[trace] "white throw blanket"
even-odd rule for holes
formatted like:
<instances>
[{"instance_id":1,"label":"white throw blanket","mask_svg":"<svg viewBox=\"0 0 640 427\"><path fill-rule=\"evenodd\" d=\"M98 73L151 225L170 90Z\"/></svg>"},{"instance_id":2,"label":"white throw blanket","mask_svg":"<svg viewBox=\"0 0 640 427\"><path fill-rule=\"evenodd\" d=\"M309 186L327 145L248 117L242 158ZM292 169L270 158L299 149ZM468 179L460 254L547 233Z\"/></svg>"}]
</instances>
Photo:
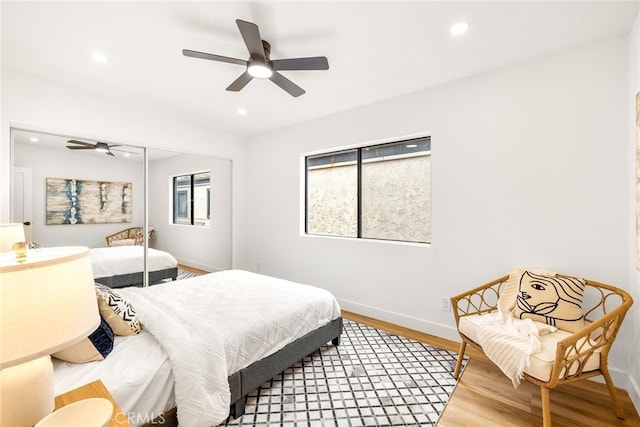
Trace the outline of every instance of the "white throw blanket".
<instances>
[{"instance_id":1,"label":"white throw blanket","mask_svg":"<svg viewBox=\"0 0 640 427\"><path fill-rule=\"evenodd\" d=\"M519 281L524 270L519 269L510 275L509 279L498 301L498 312L484 315L478 326L478 340L488 358L500 368L505 375L510 378L515 388L519 386L531 355L541 350L541 342L538 336L555 331L555 327L528 319L520 319L514 318L512 312L516 302L516 298L519 288ZM554 273L538 270L541 274L554 275Z\"/></svg>"},{"instance_id":2,"label":"white throw blanket","mask_svg":"<svg viewBox=\"0 0 640 427\"><path fill-rule=\"evenodd\" d=\"M172 300L161 293L148 291L161 290L160 286L168 286L172 284L154 286L147 289L137 288L117 289L132 302L145 329L151 333L162 345L169 356L175 381L174 389L178 408L178 420L180 425L195 427L216 426L228 416L230 401L230 393L227 378L226 357L223 343L217 331L217 325L213 322L206 322L207 312L204 304L190 304L186 301Z\"/></svg>"}]
</instances>

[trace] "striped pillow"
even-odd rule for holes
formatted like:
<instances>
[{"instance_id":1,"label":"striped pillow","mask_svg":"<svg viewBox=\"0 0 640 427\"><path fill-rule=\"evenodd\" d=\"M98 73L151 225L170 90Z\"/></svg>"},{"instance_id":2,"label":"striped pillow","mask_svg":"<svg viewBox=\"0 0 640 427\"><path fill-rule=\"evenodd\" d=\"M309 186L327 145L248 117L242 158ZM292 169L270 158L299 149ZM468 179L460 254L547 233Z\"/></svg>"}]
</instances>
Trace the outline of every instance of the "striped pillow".
<instances>
[{"instance_id":1,"label":"striped pillow","mask_svg":"<svg viewBox=\"0 0 640 427\"><path fill-rule=\"evenodd\" d=\"M115 335L124 336L131 335L135 335L139 333L141 329L141 325L134 309L130 302L117 293L112 289L99 283L95 283L96 292L98 301L98 307L101 315L106 321L112 329Z\"/></svg>"}]
</instances>

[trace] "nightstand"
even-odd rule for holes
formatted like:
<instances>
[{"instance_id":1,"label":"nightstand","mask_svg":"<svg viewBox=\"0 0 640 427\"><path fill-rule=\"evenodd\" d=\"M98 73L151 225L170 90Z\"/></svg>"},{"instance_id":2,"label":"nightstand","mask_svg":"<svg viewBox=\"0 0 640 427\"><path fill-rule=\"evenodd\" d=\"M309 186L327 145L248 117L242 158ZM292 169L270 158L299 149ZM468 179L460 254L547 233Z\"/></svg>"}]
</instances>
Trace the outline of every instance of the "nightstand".
<instances>
[{"instance_id":1,"label":"nightstand","mask_svg":"<svg viewBox=\"0 0 640 427\"><path fill-rule=\"evenodd\" d=\"M100 379L93 382L67 392L55 397L55 408L56 410L62 407L80 400L90 398L99 397L107 399L113 404L114 408L111 420L108 426L111 427L131 427L125 414L121 410Z\"/></svg>"}]
</instances>

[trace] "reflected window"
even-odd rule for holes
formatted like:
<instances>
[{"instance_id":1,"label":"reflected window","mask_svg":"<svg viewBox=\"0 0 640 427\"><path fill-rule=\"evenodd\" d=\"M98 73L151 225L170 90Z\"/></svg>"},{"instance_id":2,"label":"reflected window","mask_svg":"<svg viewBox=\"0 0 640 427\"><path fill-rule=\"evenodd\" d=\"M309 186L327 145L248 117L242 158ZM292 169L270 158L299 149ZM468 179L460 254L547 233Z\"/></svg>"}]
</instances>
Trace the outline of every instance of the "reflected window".
<instances>
[{"instance_id":1,"label":"reflected window","mask_svg":"<svg viewBox=\"0 0 640 427\"><path fill-rule=\"evenodd\" d=\"M210 224L211 203L210 180L210 171L202 172L176 176L173 177L173 223L176 224L206 226Z\"/></svg>"}]
</instances>

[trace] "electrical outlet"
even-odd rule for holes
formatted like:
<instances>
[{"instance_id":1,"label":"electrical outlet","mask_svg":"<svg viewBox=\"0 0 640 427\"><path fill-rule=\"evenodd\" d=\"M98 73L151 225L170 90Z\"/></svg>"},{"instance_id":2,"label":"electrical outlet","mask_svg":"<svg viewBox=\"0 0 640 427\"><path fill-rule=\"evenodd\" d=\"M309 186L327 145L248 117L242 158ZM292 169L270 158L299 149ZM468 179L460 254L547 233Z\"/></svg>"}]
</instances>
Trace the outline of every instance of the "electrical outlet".
<instances>
[{"instance_id":1,"label":"electrical outlet","mask_svg":"<svg viewBox=\"0 0 640 427\"><path fill-rule=\"evenodd\" d=\"M451 308L450 299L446 297L442 297L441 300L441 310L443 311L450 312L451 310Z\"/></svg>"}]
</instances>

